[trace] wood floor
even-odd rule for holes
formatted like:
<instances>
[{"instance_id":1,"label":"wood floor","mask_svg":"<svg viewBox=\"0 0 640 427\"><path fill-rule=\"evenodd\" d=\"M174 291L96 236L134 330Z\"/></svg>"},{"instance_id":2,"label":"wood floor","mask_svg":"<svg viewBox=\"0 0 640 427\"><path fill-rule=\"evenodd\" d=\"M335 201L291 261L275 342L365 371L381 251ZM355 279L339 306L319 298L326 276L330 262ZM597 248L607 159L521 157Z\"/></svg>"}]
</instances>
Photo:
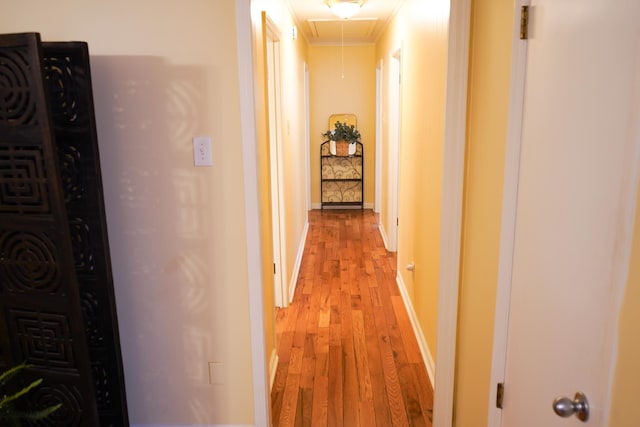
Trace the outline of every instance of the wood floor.
<instances>
[{"instance_id":1,"label":"wood floor","mask_svg":"<svg viewBox=\"0 0 640 427\"><path fill-rule=\"evenodd\" d=\"M395 280L396 254L386 252L378 230L374 213L369 210L326 210L310 212L308 235L293 303L288 307L277 311L276 325L279 361L272 391L272 420L275 427L304 426L354 427L431 426L433 393L414 334Z\"/></svg>"}]
</instances>

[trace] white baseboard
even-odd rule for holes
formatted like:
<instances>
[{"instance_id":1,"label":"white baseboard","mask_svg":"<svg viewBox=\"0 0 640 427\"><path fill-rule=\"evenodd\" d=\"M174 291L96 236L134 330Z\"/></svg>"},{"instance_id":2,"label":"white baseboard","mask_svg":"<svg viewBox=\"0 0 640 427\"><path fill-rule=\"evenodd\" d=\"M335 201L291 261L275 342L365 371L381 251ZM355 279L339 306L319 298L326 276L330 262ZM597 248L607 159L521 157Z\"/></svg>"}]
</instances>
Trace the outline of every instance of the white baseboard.
<instances>
[{"instance_id":1,"label":"white baseboard","mask_svg":"<svg viewBox=\"0 0 640 427\"><path fill-rule=\"evenodd\" d=\"M255 425L251 425L241 424L243 425L235 424L192 424L186 425L164 424L131 424L131 427L256 427Z\"/></svg>"},{"instance_id":2,"label":"white baseboard","mask_svg":"<svg viewBox=\"0 0 640 427\"><path fill-rule=\"evenodd\" d=\"M328 206L324 207L325 210L336 209L361 209L361 207L359 206L350 206L346 205L348 206ZM311 208L314 210L320 210L323 208L322 207L321 203L312 203ZM374 204L372 203L364 203L362 208L365 209L369 209L373 210Z\"/></svg>"},{"instance_id":3,"label":"white baseboard","mask_svg":"<svg viewBox=\"0 0 640 427\"><path fill-rule=\"evenodd\" d=\"M309 224L307 219L305 224L301 238L299 243L299 247L294 265L290 283L289 284L288 299L288 303L292 302L297 283L302 259L305 247Z\"/></svg>"},{"instance_id":4,"label":"white baseboard","mask_svg":"<svg viewBox=\"0 0 640 427\"><path fill-rule=\"evenodd\" d=\"M407 291L406 286L401 276L399 273L396 277L397 284L412 325L420 350L432 386L435 387L435 363L427 342L422 331L414 308Z\"/></svg>"},{"instance_id":5,"label":"white baseboard","mask_svg":"<svg viewBox=\"0 0 640 427\"><path fill-rule=\"evenodd\" d=\"M385 249L390 252L395 252L389 250L388 238L386 232L382 223L380 222L379 221L378 226L379 232L384 244Z\"/></svg>"},{"instance_id":6,"label":"white baseboard","mask_svg":"<svg viewBox=\"0 0 640 427\"><path fill-rule=\"evenodd\" d=\"M272 352L270 359L269 366L269 389L271 392L275 378L277 368L279 360L276 349L275 348Z\"/></svg>"}]
</instances>

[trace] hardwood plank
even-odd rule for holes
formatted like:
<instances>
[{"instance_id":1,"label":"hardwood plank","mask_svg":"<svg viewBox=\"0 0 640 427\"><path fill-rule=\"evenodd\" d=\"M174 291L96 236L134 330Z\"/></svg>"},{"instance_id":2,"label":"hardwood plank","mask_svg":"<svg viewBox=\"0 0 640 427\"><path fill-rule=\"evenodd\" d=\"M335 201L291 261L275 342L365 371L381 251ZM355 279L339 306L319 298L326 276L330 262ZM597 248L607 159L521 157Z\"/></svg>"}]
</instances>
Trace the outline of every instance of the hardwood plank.
<instances>
[{"instance_id":1,"label":"hardwood plank","mask_svg":"<svg viewBox=\"0 0 640 427\"><path fill-rule=\"evenodd\" d=\"M288 363L279 363L277 367L271 394L272 416L272 421L274 425L278 425L280 417L285 388L288 374Z\"/></svg>"},{"instance_id":2,"label":"hardwood plank","mask_svg":"<svg viewBox=\"0 0 640 427\"><path fill-rule=\"evenodd\" d=\"M376 326L378 330L378 341L379 345L385 384L391 418L391 425L396 426L407 426L409 425L404 403L401 387L394 356L394 351L391 345L391 340L386 327L384 316L375 316Z\"/></svg>"},{"instance_id":3,"label":"hardwood plank","mask_svg":"<svg viewBox=\"0 0 640 427\"><path fill-rule=\"evenodd\" d=\"M318 305L319 311L318 323L318 327L325 327L329 326L331 318L331 303L330 299L331 293L331 287L330 283L325 284L319 289L320 293Z\"/></svg>"},{"instance_id":4,"label":"hardwood plank","mask_svg":"<svg viewBox=\"0 0 640 427\"><path fill-rule=\"evenodd\" d=\"M363 315L361 311L352 311L353 331L353 345L355 352L355 364L357 372L359 388L358 386L359 401L363 402L369 402L373 400L373 395L371 381L369 371L369 366L364 325Z\"/></svg>"},{"instance_id":5,"label":"hardwood plank","mask_svg":"<svg viewBox=\"0 0 640 427\"><path fill-rule=\"evenodd\" d=\"M315 355L306 356L306 347L301 369L301 376L299 388L299 397L297 407L296 425L307 426L311 425L313 406L313 391L314 383L315 361Z\"/></svg>"},{"instance_id":6,"label":"hardwood plank","mask_svg":"<svg viewBox=\"0 0 640 427\"><path fill-rule=\"evenodd\" d=\"M314 376L312 414L311 427L327 427L328 417L329 363L328 350L327 353L320 353L316 355L316 360Z\"/></svg>"},{"instance_id":7,"label":"hardwood plank","mask_svg":"<svg viewBox=\"0 0 640 427\"><path fill-rule=\"evenodd\" d=\"M298 389L300 378L300 373L295 374L290 372L288 373L282 400L282 407L280 411L280 414L277 425L280 427L286 427L293 426L295 422L298 399Z\"/></svg>"},{"instance_id":8,"label":"hardwood plank","mask_svg":"<svg viewBox=\"0 0 640 427\"><path fill-rule=\"evenodd\" d=\"M365 426L372 426L381 425L376 423L375 412L372 401L366 401L364 402L359 402L359 409L358 413L359 417L359 424L356 425ZM350 424L345 424L345 426Z\"/></svg>"},{"instance_id":9,"label":"hardwood plank","mask_svg":"<svg viewBox=\"0 0 640 427\"><path fill-rule=\"evenodd\" d=\"M418 395L423 414L428 422L427 425L431 425L433 421L433 389L423 364L421 363L412 364L413 375L418 389Z\"/></svg>"},{"instance_id":10,"label":"hardwood plank","mask_svg":"<svg viewBox=\"0 0 640 427\"><path fill-rule=\"evenodd\" d=\"M422 356L414 333L413 332L413 327L406 311L404 303L401 296L392 296L391 301L398 324L408 363L419 363L423 362Z\"/></svg>"},{"instance_id":11,"label":"hardwood plank","mask_svg":"<svg viewBox=\"0 0 640 427\"><path fill-rule=\"evenodd\" d=\"M420 402L412 368L410 364L405 363L398 366L398 375L400 383L407 417L411 426L424 427L428 425L428 419L423 412Z\"/></svg>"},{"instance_id":12,"label":"hardwood plank","mask_svg":"<svg viewBox=\"0 0 640 427\"><path fill-rule=\"evenodd\" d=\"M340 345L330 345L329 352L329 364L328 391L328 403L327 407L328 421L328 426L338 426L342 425L343 415L343 369L342 350Z\"/></svg>"}]
</instances>

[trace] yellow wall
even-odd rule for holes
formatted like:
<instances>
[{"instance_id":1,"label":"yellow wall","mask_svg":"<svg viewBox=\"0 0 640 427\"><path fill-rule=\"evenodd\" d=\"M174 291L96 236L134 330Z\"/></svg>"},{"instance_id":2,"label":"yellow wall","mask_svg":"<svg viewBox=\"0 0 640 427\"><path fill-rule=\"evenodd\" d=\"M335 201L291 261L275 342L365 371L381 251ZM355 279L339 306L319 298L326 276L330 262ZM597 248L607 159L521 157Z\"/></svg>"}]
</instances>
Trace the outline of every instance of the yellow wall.
<instances>
[{"instance_id":1,"label":"yellow wall","mask_svg":"<svg viewBox=\"0 0 640 427\"><path fill-rule=\"evenodd\" d=\"M342 79L341 46L312 46L308 47L310 77L311 118L310 123L311 171L312 204L318 208L320 203L320 188L319 149L323 139L320 135L329 129L328 119L331 114L350 113L357 115L357 128L361 133L364 152L364 203L372 206L374 197L375 125L375 53L373 45L362 45L344 46L344 77Z\"/></svg>"},{"instance_id":2,"label":"yellow wall","mask_svg":"<svg viewBox=\"0 0 640 427\"><path fill-rule=\"evenodd\" d=\"M239 87L236 44L235 5L233 1L190 0L187 8L183 0L115 0L107 2L22 0L3 3L0 15L0 32L40 31L44 41L83 40L89 42L105 199L131 424L195 425L214 424L251 424L254 419L248 300L248 288L240 127ZM212 136L214 167L194 168L191 139L195 135ZM208 361L223 363L222 385L209 385Z\"/></svg>"},{"instance_id":3,"label":"yellow wall","mask_svg":"<svg viewBox=\"0 0 640 427\"><path fill-rule=\"evenodd\" d=\"M640 343L638 329L640 322L640 197L636 198L636 212L629 274L618 325L618 355L611 395L612 406L608 425L615 427L634 427L638 425L637 412L637 399L640 394Z\"/></svg>"},{"instance_id":4,"label":"yellow wall","mask_svg":"<svg viewBox=\"0 0 640 427\"><path fill-rule=\"evenodd\" d=\"M513 16L513 0L473 0L472 8L468 98L467 137L463 229L456 379L455 421L457 427L475 427L487 424L488 409L498 262L507 126Z\"/></svg>"},{"instance_id":5,"label":"yellow wall","mask_svg":"<svg viewBox=\"0 0 640 427\"><path fill-rule=\"evenodd\" d=\"M448 16L448 1L410 0L400 11L379 42L375 59L383 61L383 85L389 87L388 72L391 68L392 55L401 47L401 70L402 76L401 101L398 217L399 221L398 252L398 271L411 299L426 341L435 360L436 348L438 278L443 148L445 79L447 54ZM383 99L382 107L386 118L390 115L388 99ZM415 262L415 273L408 272L403 266ZM383 135L388 135L386 128L389 122L383 121Z\"/></svg>"}]
</instances>

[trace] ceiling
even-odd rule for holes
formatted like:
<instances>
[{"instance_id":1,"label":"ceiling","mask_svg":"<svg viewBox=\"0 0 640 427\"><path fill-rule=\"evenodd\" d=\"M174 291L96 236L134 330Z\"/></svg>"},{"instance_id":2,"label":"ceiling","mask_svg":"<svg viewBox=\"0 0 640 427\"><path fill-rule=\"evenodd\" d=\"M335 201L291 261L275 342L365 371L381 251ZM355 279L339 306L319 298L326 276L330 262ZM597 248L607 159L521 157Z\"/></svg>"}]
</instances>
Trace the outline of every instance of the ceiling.
<instances>
[{"instance_id":1,"label":"ceiling","mask_svg":"<svg viewBox=\"0 0 640 427\"><path fill-rule=\"evenodd\" d=\"M344 20L333 14L327 4L327 0L286 0L293 15L300 34L303 34L310 44L340 44L344 35L344 44L352 44L373 43L379 36L405 0L366 0L358 12L351 18Z\"/></svg>"}]
</instances>

